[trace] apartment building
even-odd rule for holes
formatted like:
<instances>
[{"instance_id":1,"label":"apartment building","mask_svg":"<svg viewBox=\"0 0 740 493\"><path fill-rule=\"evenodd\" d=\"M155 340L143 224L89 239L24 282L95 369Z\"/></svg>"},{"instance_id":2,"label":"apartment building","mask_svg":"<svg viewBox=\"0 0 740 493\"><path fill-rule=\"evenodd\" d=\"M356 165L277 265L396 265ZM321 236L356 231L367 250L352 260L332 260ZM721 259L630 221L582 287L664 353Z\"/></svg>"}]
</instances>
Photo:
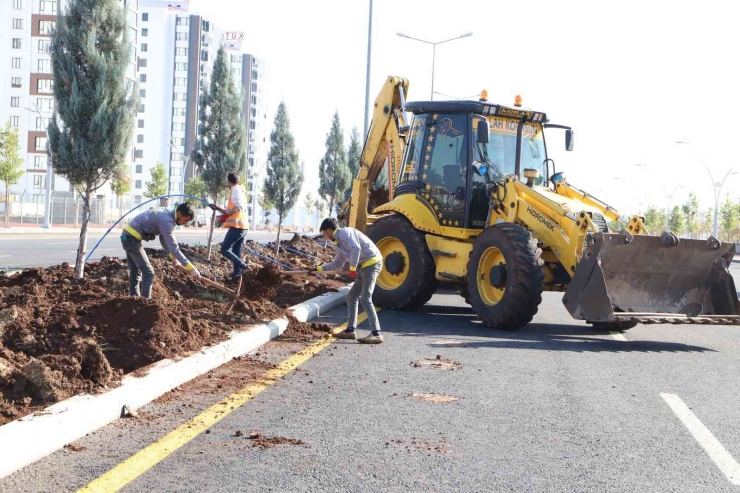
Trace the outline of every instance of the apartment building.
<instances>
[{"instance_id":1,"label":"apartment building","mask_svg":"<svg viewBox=\"0 0 740 493\"><path fill-rule=\"evenodd\" d=\"M23 147L22 153L26 159L24 176L11 187L11 193L27 195L39 195L45 192L47 178L46 127L54 112L53 79L49 50L52 32L55 28L59 10L65 8L66 0L1 0L0 6L0 68L2 89L0 93L0 122L10 121L18 130ZM130 32L131 55L127 79L133 85L136 76L138 0L119 0L126 9ZM52 190L62 192L71 192L71 185L63 177L52 175ZM132 158L135 151L132 146Z\"/></svg>"}]
</instances>

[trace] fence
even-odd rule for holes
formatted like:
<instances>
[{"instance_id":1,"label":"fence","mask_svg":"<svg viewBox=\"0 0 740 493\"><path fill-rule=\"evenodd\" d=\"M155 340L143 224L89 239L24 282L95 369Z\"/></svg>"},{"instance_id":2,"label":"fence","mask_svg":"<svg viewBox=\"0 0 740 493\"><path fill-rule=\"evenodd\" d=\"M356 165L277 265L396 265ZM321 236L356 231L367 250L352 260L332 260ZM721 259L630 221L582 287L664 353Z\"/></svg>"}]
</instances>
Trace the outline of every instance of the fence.
<instances>
[{"instance_id":1,"label":"fence","mask_svg":"<svg viewBox=\"0 0 740 493\"><path fill-rule=\"evenodd\" d=\"M40 225L44 222L45 202L45 194L43 190L36 194L26 190L21 193L10 193L10 223L16 225ZM97 225L109 225L113 223L123 214L135 207L132 196L114 197L96 196L90 200L90 223ZM51 198L51 225L79 225L82 219L83 207L83 200L79 195L72 192L60 192L54 191ZM0 193L0 223L4 219L5 207L5 195Z\"/></svg>"}]
</instances>

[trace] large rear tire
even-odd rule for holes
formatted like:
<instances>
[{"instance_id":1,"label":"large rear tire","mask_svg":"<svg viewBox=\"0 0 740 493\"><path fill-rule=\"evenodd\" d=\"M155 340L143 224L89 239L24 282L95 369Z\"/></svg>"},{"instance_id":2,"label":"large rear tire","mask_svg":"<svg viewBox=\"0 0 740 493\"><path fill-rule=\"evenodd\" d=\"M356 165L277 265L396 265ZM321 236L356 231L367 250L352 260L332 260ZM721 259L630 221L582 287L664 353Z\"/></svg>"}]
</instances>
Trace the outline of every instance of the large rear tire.
<instances>
[{"instance_id":1,"label":"large rear tire","mask_svg":"<svg viewBox=\"0 0 740 493\"><path fill-rule=\"evenodd\" d=\"M516 330L528 324L537 312L542 299L543 283L544 275L542 270L541 251L537 246L537 242L525 228L512 223L500 223L485 229L476 240L469 258L467 285L470 303L485 327L507 330Z\"/></svg>"},{"instance_id":2,"label":"large rear tire","mask_svg":"<svg viewBox=\"0 0 740 493\"><path fill-rule=\"evenodd\" d=\"M373 297L374 303L386 309L413 309L424 305L436 291L438 283L435 277L435 262L427 246L423 233L415 229L411 223L402 215L394 214L380 219L373 224L368 233L369 238L376 244L384 258L382 270L378 278Z\"/></svg>"}]
</instances>

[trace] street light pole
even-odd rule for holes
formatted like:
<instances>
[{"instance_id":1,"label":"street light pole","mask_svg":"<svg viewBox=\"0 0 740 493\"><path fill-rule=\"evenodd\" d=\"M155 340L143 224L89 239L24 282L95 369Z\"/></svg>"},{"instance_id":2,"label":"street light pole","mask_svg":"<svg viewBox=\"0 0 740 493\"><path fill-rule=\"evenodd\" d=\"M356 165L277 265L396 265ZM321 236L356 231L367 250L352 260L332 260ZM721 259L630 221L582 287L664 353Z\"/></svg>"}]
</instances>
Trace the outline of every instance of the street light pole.
<instances>
[{"instance_id":1,"label":"street light pole","mask_svg":"<svg viewBox=\"0 0 740 493\"><path fill-rule=\"evenodd\" d=\"M721 191L725 182L730 175L738 174L731 169L730 169L725 176L721 183L715 181L711 172L696 149L692 146L686 138L682 138L684 139L675 143L678 144L685 144L692 150L704 167L710 178L714 195L714 199L715 205L714 205L713 228L712 237L713 235L716 239L718 235L718 219L719 203L721 196Z\"/></svg>"},{"instance_id":2,"label":"street light pole","mask_svg":"<svg viewBox=\"0 0 740 493\"><path fill-rule=\"evenodd\" d=\"M373 5L373 0L369 0L369 9L368 32L367 58L366 81L365 109L364 128L364 133L363 138L367 138L369 126L369 109L370 87L371 63L372 33Z\"/></svg>"},{"instance_id":3,"label":"street light pole","mask_svg":"<svg viewBox=\"0 0 740 493\"><path fill-rule=\"evenodd\" d=\"M403 33L398 32L397 36L421 42L427 44L432 45L433 49L432 71L431 90L431 100L434 100L434 88L435 64L436 54L436 45L442 44L459 39L472 36L473 35L472 31L459 36L445 40L437 42L432 42L409 36Z\"/></svg>"},{"instance_id":4,"label":"street light pole","mask_svg":"<svg viewBox=\"0 0 740 493\"><path fill-rule=\"evenodd\" d=\"M685 187L679 184L670 194L666 194L667 205L666 224L666 231L670 231L671 208L673 199L675 195L678 190Z\"/></svg>"},{"instance_id":5,"label":"street light pole","mask_svg":"<svg viewBox=\"0 0 740 493\"><path fill-rule=\"evenodd\" d=\"M46 176L45 191L45 197L44 220L41 227L48 229L52 228L51 209L51 197L52 171L51 164L48 160L48 152L47 154ZM26 108L29 111L35 111L38 115L45 127L45 131L48 144L48 126L37 104L32 102L34 109Z\"/></svg>"}]
</instances>

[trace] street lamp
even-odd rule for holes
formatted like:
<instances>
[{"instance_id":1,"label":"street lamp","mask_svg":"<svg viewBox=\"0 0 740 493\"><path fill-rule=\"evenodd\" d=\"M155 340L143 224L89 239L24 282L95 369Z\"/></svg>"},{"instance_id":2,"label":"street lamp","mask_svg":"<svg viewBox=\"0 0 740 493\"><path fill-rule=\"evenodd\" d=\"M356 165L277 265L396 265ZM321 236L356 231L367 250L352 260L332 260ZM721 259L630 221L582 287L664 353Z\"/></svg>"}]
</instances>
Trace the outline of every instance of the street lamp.
<instances>
[{"instance_id":1,"label":"street lamp","mask_svg":"<svg viewBox=\"0 0 740 493\"><path fill-rule=\"evenodd\" d=\"M403 33L397 33L398 36L428 44L433 46L433 55L432 72L431 95L431 99L434 100L434 73L435 69L436 47L437 45L449 42L455 40L463 38L472 36L473 34L471 31L462 35L456 37L441 41L437 42L432 42L409 36Z\"/></svg>"},{"instance_id":2,"label":"street lamp","mask_svg":"<svg viewBox=\"0 0 740 493\"><path fill-rule=\"evenodd\" d=\"M47 156L47 161L45 195L44 222L41 227L49 229L52 225L51 214L51 197L52 171L51 164L48 159L48 153ZM43 124L47 139L48 144L48 124L45 120L37 104L32 102L34 109L26 107L25 109L29 111L35 111L39 116Z\"/></svg>"},{"instance_id":3,"label":"street lamp","mask_svg":"<svg viewBox=\"0 0 740 493\"><path fill-rule=\"evenodd\" d=\"M719 201L721 197L721 191L728 177L738 173L730 169L724 177L721 182L715 181L711 172L696 149L690 144L686 138L682 138L684 139L676 142L676 144L685 144L693 151L708 173L711 181L714 194L715 205L714 206L713 229L712 236L717 237L718 235L718 219Z\"/></svg>"}]
</instances>

